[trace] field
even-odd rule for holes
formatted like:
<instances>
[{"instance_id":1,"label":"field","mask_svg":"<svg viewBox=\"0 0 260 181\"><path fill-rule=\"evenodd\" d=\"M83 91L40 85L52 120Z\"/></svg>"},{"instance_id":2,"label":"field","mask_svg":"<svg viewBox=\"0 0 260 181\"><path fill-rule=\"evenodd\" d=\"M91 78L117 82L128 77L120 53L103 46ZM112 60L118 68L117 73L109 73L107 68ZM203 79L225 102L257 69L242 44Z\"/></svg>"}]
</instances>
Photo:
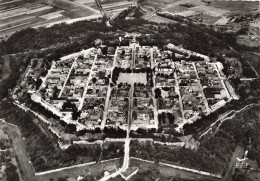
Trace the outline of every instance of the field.
<instances>
[{"instance_id":1,"label":"field","mask_svg":"<svg viewBox=\"0 0 260 181\"><path fill-rule=\"evenodd\" d=\"M250 36L246 35L241 35L237 37L237 43L243 45L250 47L255 47L259 46L259 42L256 40L252 40Z\"/></svg>"},{"instance_id":2,"label":"field","mask_svg":"<svg viewBox=\"0 0 260 181\"><path fill-rule=\"evenodd\" d=\"M200 13L204 13L213 16L219 16L224 14L225 13L229 12L228 10L222 9L217 8L213 7L207 3L206 3L199 1L193 1L185 0L183 1L179 1L165 5L162 9L166 10L170 12L181 12L185 14L190 11L196 14ZM190 7L185 6L186 4L190 5ZM190 14L192 13L188 13L186 14Z\"/></svg>"},{"instance_id":3,"label":"field","mask_svg":"<svg viewBox=\"0 0 260 181\"><path fill-rule=\"evenodd\" d=\"M190 18L196 21L206 24L210 24L210 25L214 24L225 25L229 20L228 16L241 13L248 14L248 12L254 13L257 11L259 4L258 2L254 2L220 1L204 1L177 0L173 1L167 0L158 1L160 0L154 0L152 1L148 1L147 4L154 7L159 9L159 11L163 12L167 12L171 13L175 15L179 15Z\"/></svg>"},{"instance_id":4,"label":"field","mask_svg":"<svg viewBox=\"0 0 260 181\"><path fill-rule=\"evenodd\" d=\"M20 0L4 0L0 2L0 37L4 37L6 35L10 35L17 31L25 28L46 25L57 22L65 21L76 18L80 18L95 15L100 15L99 10L94 9L88 6L83 4L79 4L65 0L55 1L52 3L46 3L49 1L37 1L31 2Z\"/></svg>"},{"instance_id":5,"label":"field","mask_svg":"<svg viewBox=\"0 0 260 181\"><path fill-rule=\"evenodd\" d=\"M68 177L73 178L76 180L78 176L82 176L87 175L90 173L95 176L98 175L99 175L105 171L110 170L114 170L114 169L119 167L119 160L114 160L108 162L100 163L95 166L92 165L75 168L67 169L63 171L61 171L50 173L45 175L37 176L37 181L46 181L50 180L50 178L54 179L54 181L58 181L59 179L57 178L62 177Z\"/></svg>"},{"instance_id":6,"label":"field","mask_svg":"<svg viewBox=\"0 0 260 181\"><path fill-rule=\"evenodd\" d=\"M119 82L132 84L137 83L142 83L146 85L147 83L146 73L121 73L119 76L118 80Z\"/></svg>"},{"instance_id":7,"label":"field","mask_svg":"<svg viewBox=\"0 0 260 181\"><path fill-rule=\"evenodd\" d=\"M88 19L92 19L101 17L101 13L94 0L44 0L36 1L14 0L0 0L0 39L7 39L6 35L9 36L15 32L29 27L52 26L52 25L64 22L69 23ZM132 2L125 0L121 1L117 0L105 0L101 2L102 6L108 17L112 12L122 10L129 7Z\"/></svg>"},{"instance_id":8,"label":"field","mask_svg":"<svg viewBox=\"0 0 260 181\"><path fill-rule=\"evenodd\" d=\"M132 1L124 0L101 0L99 1L102 7L105 12L106 15L109 16L112 14L110 13L117 11L122 10L129 7L132 3ZM86 5L90 7L99 11L99 9L95 1L96 0L69 0L71 1L82 5Z\"/></svg>"},{"instance_id":9,"label":"field","mask_svg":"<svg viewBox=\"0 0 260 181\"><path fill-rule=\"evenodd\" d=\"M145 14L147 15L143 15L142 18L152 22L161 23L177 23L177 21L176 21L162 17L155 14L151 15L152 14Z\"/></svg>"},{"instance_id":10,"label":"field","mask_svg":"<svg viewBox=\"0 0 260 181\"><path fill-rule=\"evenodd\" d=\"M260 3L256 1L254 2L246 1L248 2L240 1L210 1L210 3L209 5L215 8L218 8L228 10L233 13L247 13L255 10L258 9L259 4Z\"/></svg>"},{"instance_id":11,"label":"field","mask_svg":"<svg viewBox=\"0 0 260 181\"><path fill-rule=\"evenodd\" d=\"M229 10L222 9L213 7L206 3L199 1L176 1L178 2L171 3L161 7L161 11L167 11L175 15L181 15L179 16L189 17L195 20L198 20L206 24L213 24L218 23L225 24L222 22L227 22L222 18L225 17L229 12Z\"/></svg>"},{"instance_id":12,"label":"field","mask_svg":"<svg viewBox=\"0 0 260 181\"><path fill-rule=\"evenodd\" d=\"M216 179L198 174L193 173L177 169L169 167L163 166L158 166L156 165L160 172L160 180L165 181L171 180L173 178L179 178L188 179L192 178L195 180L199 179L203 180L212 181L219 181L219 179ZM130 162L130 166L132 166L139 167L139 171L143 170L147 170L150 169L151 166L155 166L155 164L151 163L149 163L133 159L131 159Z\"/></svg>"}]
</instances>

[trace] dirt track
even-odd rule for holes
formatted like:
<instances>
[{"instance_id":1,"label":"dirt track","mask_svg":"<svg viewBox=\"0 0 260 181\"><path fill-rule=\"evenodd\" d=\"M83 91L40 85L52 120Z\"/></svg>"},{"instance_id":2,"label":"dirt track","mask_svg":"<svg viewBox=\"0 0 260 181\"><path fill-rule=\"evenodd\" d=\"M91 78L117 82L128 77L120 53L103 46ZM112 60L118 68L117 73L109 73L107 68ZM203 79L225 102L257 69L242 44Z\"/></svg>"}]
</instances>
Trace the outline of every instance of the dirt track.
<instances>
[{"instance_id":1,"label":"dirt track","mask_svg":"<svg viewBox=\"0 0 260 181\"><path fill-rule=\"evenodd\" d=\"M27 155L26 148L25 150L25 145L18 127L7 123L3 123L4 130L5 130L9 137L12 141L12 143L17 160L19 167L20 170L24 181L36 181L35 177L34 176L34 171L30 163L30 161Z\"/></svg>"}]
</instances>

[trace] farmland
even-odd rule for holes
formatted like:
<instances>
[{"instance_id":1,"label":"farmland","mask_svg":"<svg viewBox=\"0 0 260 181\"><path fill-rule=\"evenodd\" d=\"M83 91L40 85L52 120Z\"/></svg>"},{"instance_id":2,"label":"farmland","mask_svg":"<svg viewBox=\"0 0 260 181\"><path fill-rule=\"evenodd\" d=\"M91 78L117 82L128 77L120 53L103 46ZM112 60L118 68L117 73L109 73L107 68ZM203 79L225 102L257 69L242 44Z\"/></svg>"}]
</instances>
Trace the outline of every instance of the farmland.
<instances>
[{"instance_id":1,"label":"farmland","mask_svg":"<svg viewBox=\"0 0 260 181\"><path fill-rule=\"evenodd\" d=\"M101 14L94 0L61 0L57 1L55 0L49 1L45 0L33 1L33 2L22 0L0 0L0 38L5 39L17 31L31 27L36 28L43 26L52 26L52 25L65 22L66 23L72 23L76 21L86 20L91 19L95 19L101 17ZM119 2L115 0L111 1L102 1L102 5L105 12L108 17L114 13L112 12L124 10L129 7L133 3L129 1L119 1Z\"/></svg>"},{"instance_id":2,"label":"farmland","mask_svg":"<svg viewBox=\"0 0 260 181\"><path fill-rule=\"evenodd\" d=\"M19 30L24 29L30 27L34 27L67 21L71 19L79 18L96 15L101 16L98 10L91 8L86 5L77 4L65 0L59 1L55 1L52 3L47 3L47 1L40 1L30 2L19 0L4 0L0 2L0 37L8 36Z\"/></svg>"},{"instance_id":3,"label":"farmland","mask_svg":"<svg viewBox=\"0 0 260 181\"><path fill-rule=\"evenodd\" d=\"M160 1L158 0L148 1L146 5L152 6L159 9L160 12L167 12L172 14L190 18L195 21L205 24L212 25L214 24L219 25L224 25L230 22L233 16L236 16L242 14L254 14L259 12L257 2L246 2L242 1L238 2L230 1L231 2L221 1L194 1L184 0L180 1L176 0L175 1L165 0Z\"/></svg>"}]
</instances>

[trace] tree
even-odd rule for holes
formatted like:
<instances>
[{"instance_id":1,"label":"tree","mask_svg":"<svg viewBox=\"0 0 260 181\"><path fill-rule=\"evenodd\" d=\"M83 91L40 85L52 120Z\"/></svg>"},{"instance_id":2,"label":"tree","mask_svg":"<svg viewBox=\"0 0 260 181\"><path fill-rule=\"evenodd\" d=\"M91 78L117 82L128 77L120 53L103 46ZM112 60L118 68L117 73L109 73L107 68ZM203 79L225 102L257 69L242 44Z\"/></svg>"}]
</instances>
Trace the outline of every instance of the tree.
<instances>
[{"instance_id":1,"label":"tree","mask_svg":"<svg viewBox=\"0 0 260 181\"><path fill-rule=\"evenodd\" d=\"M78 109L73 109L72 114L72 118L73 120L77 120L80 116L81 115L81 111L76 110Z\"/></svg>"},{"instance_id":2,"label":"tree","mask_svg":"<svg viewBox=\"0 0 260 181\"><path fill-rule=\"evenodd\" d=\"M63 109L77 109L75 104L67 100L67 101L63 103L62 108Z\"/></svg>"},{"instance_id":3,"label":"tree","mask_svg":"<svg viewBox=\"0 0 260 181\"><path fill-rule=\"evenodd\" d=\"M6 170L5 168L6 176L6 180L9 181L19 181L19 176L16 170L17 170L16 166L15 165L14 166L12 162L8 162L6 165Z\"/></svg>"},{"instance_id":4,"label":"tree","mask_svg":"<svg viewBox=\"0 0 260 181\"><path fill-rule=\"evenodd\" d=\"M30 67L35 68L37 64L38 63L36 59L34 59L32 63L32 66Z\"/></svg>"},{"instance_id":5,"label":"tree","mask_svg":"<svg viewBox=\"0 0 260 181\"><path fill-rule=\"evenodd\" d=\"M81 181L96 181L96 180L93 175L87 175L89 176L85 176Z\"/></svg>"},{"instance_id":6,"label":"tree","mask_svg":"<svg viewBox=\"0 0 260 181\"><path fill-rule=\"evenodd\" d=\"M101 133L101 129L98 127L96 128L95 129L95 133Z\"/></svg>"},{"instance_id":7,"label":"tree","mask_svg":"<svg viewBox=\"0 0 260 181\"><path fill-rule=\"evenodd\" d=\"M168 119L170 124L174 124L174 115L170 113L167 113Z\"/></svg>"},{"instance_id":8,"label":"tree","mask_svg":"<svg viewBox=\"0 0 260 181\"><path fill-rule=\"evenodd\" d=\"M42 79L38 78L36 82L35 83L37 91L38 90L42 83Z\"/></svg>"},{"instance_id":9,"label":"tree","mask_svg":"<svg viewBox=\"0 0 260 181\"><path fill-rule=\"evenodd\" d=\"M68 180L64 177L60 177L59 176L58 181L66 181Z\"/></svg>"},{"instance_id":10,"label":"tree","mask_svg":"<svg viewBox=\"0 0 260 181\"><path fill-rule=\"evenodd\" d=\"M81 130L80 130L76 132L76 135L77 137L85 135L87 132L87 130L85 129Z\"/></svg>"},{"instance_id":11,"label":"tree","mask_svg":"<svg viewBox=\"0 0 260 181\"><path fill-rule=\"evenodd\" d=\"M163 134L162 133L161 140L162 142L166 142L166 136Z\"/></svg>"},{"instance_id":12,"label":"tree","mask_svg":"<svg viewBox=\"0 0 260 181\"><path fill-rule=\"evenodd\" d=\"M165 124L166 122L165 118L166 118L164 111L161 115L160 113L159 116L161 124Z\"/></svg>"},{"instance_id":13,"label":"tree","mask_svg":"<svg viewBox=\"0 0 260 181\"><path fill-rule=\"evenodd\" d=\"M97 82L97 78L95 76L92 80L93 83L95 84Z\"/></svg>"},{"instance_id":14,"label":"tree","mask_svg":"<svg viewBox=\"0 0 260 181\"><path fill-rule=\"evenodd\" d=\"M156 133L156 129L154 128L153 128L149 131L152 133Z\"/></svg>"},{"instance_id":15,"label":"tree","mask_svg":"<svg viewBox=\"0 0 260 181\"><path fill-rule=\"evenodd\" d=\"M65 132L72 134L74 134L76 131L76 125L72 124L67 124L67 126L65 128Z\"/></svg>"},{"instance_id":16,"label":"tree","mask_svg":"<svg viewBox=\"0 0 260 181\"><path fill-rule=\"evenodd\" d=\"M161 89L159 88L157 88L154 90L155 94L155 98L157 99L162 97L161 94Z\"/></svg>"},{"instance_id":17,"label":"tree","mask_svg":"<svg viewBox=\"0 0 260 181\"><path fill-rule=\"evenodd\" d=\"M148 132L144 129L140 128L139 128L135 131L139 134L144 135Z\"/></svg>"}]
</instances>

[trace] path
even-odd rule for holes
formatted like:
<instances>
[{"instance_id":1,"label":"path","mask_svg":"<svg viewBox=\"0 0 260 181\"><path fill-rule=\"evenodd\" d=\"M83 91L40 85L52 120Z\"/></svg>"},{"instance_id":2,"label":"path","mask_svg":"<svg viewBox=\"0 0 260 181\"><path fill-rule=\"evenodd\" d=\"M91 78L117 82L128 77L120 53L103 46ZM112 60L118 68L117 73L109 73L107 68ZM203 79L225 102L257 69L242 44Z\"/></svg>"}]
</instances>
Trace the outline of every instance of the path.
<instances>
[{"instance_id":1,"label":"path","mask_svg":"<svg viewBox=\"0 0 260 181\"><path fill-rule=\"evenodd\" d=\"M95 68L95 64L97 57L97 56L96 54L93 62L92 65L88 79L87 83L85 85L84 91L81 99L79 99L79 104L80 102L78 109L79 110L81 110L83 106L87 91L89 82L91 81L91 76L93 72L94 66Z\"/></svg>"},{"instance_id":2,"label":"path","mask_svg":"<svg viewBox=\"0 0 260 181\"><path fill-rule=\"evenodd\" d=\"M9 137L12 141L12 146L17 159L18 164L24 181L33 181L35 180L33 167L32 166L27 154L25 146L24 141L22 138L22 136L18 127L17 126L6 122L2 119L0 119L1 123L2 121L3 126Z\"/></svg>"},{"instance_id":3,"label":"path","mask_svg":"<svg viewBox=\"0 0 260 181\"><path fill-rule=\"evenodd\" d=\"M200 136L198 140L199 140L206 135L212 130L213 126L215 126L220 120L220 125L218 125L218 129L220 127L223 122L229 119L231 119L237 114L244 110L253 106L260 105L260 103L256 104L257 103L254 103L247 105L242 108L239 110L232 110L228 112L219 118L209 126L209 128L202 134ZM234 113L232 116L228 116L233 113Z\"/></svg>"},{"instance_id":4,"label":"path","mask_svg":"<svg viewBox=\"0 0 260 181\"><path fill-rule=\"evenodd\" d=\"M180 123L178 124L178 128L175 129L180 130L180 128L182 128L185 123L186 123L184 117L184 112L182 98L180 91L179 83L179 79L177 75L176 71L174 71L174 76L176 81L175 86L175 90L178 95L179 99L180 107L182 115L182 123Z\"/></svg>"},{"instance_id":5,"label":"path","mask_svg":"<svg viewBox=\"0 0 260 181\"><path fill-rule=\"evenodd\" d=\"M109 99L111 94L111 90L112 90L110 86L111 80L110 78L109 83L109 84L106 97L104 109L103 118L101 124L101 129L103 130L106 124L106 121L108 112L108 108L110 99Z\"/></svg>"},{"instance_id":6,"label":"path","mask_svg":"<svg viewBox=\"0 0 260 181\"><path fill-rule=\"evenodd\" d=\"M60 98L66 85L69 78L72 70L74 67L76 63L76 59L75 59L72 64L67 75L66 80L65 80L62 88L58 96L58 98Z\"/></svg>"},{"instance_id":7,"label":"path","mask_svg":"<svg viewBox=\"0 0 260 181\"><path fill-rule=\"evenodd\" d=\"M130 157L129 159L130 145L130 141L129 134L130 130L128 128L127 133L126 139L125 143L124 148L125 146L124 153L125 151L123 164L121 168L115 172L109 175L104 177L101 179L99 180L102 181L106 181L119 175L119 174L127 169L129 165L129 161Z\"/></svg>"},{"instance_id":8,"label":"path","mask_svg":"<svg viewBox=\"0 0 260 181\"><path fill-rule=\"evenodd\" d=\"M201 84L200 78L198 74L197 68L194 62L191 64L193 64L195 72L196 72L198 83L200 87L203 99L204 99L204 102L206 107L207 113L210 112L210 106L209 108L208 102L205 95L203 88Z\"/></svg>"},{"instance_id":9,"label":"path","mask_svg":"<svg viewBox=\"0 0 260 181\"><path fill-rule=\"evenodd\" d=\"M116 62L116 59L118 48L117 48L114 55L112 67L109 69L107 69L111 71L111 78L109 80L108 88L105 102L104 111L103 118L101 124L101 129L103 130L106 124L107 115L108 113L108 109L110 98L111 93L112 89L110 85L112 82L111 80L113 76L113 70L115 66Z\"/></svg>"},{"instance_id":10,"label":"path","mask_svg":"<svg viewBox=\"0 0 260 181\"><path fill-rule=\"evenodd\" d=\"M233 97L234 99L238 96L234 95L231 95L231 94L228 89L224 81L226 80L226 78L221 76L220 73L221 70L219 68L216 63L213 63L216 70L218 74L219 79L220 78L222 85L227 93L229 95L227 97L230 101L230 97Z\"/></svg>"},{"instance_id":11,"label":"path","mask_svg":"<svg viewBox=\"0 0 260 181\"><path fill-rule=\"evenodd\" d=\"M159 122L158 119L158 109L157 102L154 96L152 97L153 101L153 105L154 119L154 124L156 125L156 129L158 129ZM153 48L150 48L151 62L151 69L153 70L155 67L154 57L153 54ZM155 71L153 74L152 72L153 85L152 90L154 91L156 87L155 75Z\"/></svg>"}]
</instances>

